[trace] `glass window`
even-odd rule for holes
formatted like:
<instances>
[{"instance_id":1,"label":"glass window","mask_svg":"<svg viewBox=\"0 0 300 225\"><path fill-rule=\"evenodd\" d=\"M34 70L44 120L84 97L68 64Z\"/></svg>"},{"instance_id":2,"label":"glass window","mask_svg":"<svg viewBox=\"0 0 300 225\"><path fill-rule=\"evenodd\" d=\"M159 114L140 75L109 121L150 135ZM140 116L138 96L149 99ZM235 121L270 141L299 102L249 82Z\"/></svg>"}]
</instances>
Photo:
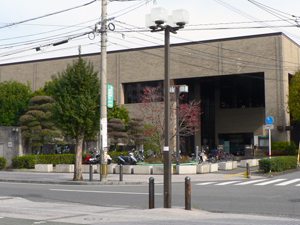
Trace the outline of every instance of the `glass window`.
<instances>
[{"instance_id":1,"label":"glass window","mask_svg":"<svg viewBox=\"0 0 300 225\"><path fill-rule=\"evenodd\" d=\"M124 86L124 90L125 104L136 103L141 103L141 96L144 92L143 91L145 87L161 87L162 91L163 89L163 81L151 81L149 82L143 82L129 83L125 83Z\"/></svg>"}]
</instances>

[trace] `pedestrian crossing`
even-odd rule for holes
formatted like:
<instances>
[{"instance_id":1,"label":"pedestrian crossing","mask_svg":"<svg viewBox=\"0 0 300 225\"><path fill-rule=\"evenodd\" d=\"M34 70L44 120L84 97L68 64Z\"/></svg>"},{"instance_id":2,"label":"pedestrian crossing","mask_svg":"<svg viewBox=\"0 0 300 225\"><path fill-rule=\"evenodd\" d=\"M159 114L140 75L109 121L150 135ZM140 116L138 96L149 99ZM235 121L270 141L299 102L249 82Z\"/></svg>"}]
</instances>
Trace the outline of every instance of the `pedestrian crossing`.
<instances>
[{"instance_id":1,"label":"pedestrian crossing","mask_svg":"<svg viewBox=\"0 0 300 225\"><path fill-rule=\"evenodd\" d=\"M217 182L205 182L197 183L194 185L201 186L209 186L207 185L222 186L230 185L243 186L247 185L260 186L272 185L277 186L285 186L289 185L300 186L300 179L294 179L288 180L284 178L279 178L281 179L259 179L247 181L237 180Z\"/></svg>"}]
</instances>

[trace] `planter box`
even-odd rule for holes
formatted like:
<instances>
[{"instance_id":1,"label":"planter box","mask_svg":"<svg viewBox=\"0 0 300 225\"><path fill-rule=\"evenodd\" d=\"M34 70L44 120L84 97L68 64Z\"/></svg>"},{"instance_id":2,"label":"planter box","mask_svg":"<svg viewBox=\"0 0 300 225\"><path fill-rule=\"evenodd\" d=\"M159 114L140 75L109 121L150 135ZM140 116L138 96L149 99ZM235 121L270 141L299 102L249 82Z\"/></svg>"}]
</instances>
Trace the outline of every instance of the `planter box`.
<instances>
[{"instance_id":1,"label":"planter box","mask_svg":"<svg viewBox=\"0 0 300 225\"><path fill-rule=\"evenodd\" d=\"M134 166L133 167L133 173L136 174L153 174L153 166L145 165L136 165Z\"/></svg>"},{"instance_id":2,"label":"planter box","mask_svg":"<svg viewBox=\"0 0 300 225\"><path fill-rule=\"evenodd\" d=\"M35 164L35 172L53 172L53 164Z\"/></svg>"},{"instance_id":3,"label":"planter box","mask_svg":"<svg viewBox=\"0 0 300 225\"><path fill-rule=\"evenodd\" d=\"M122 166L123 168L123 174L133 174L133 170L134 172L133 167L135 166L131 165L124 165ZM118 174L120 173L120 165L117 165L115 168L115 173Z\"/></svg>"},{"instance_id":4,"label":"planter box","mask_svg":"<svg viewBox=\"0 0 300 225\"><path fill-rule=\"evenodd\" d=\"M250 160L241 160L241 167L246 168L246 164L249 163L250 168L252 165L252 159L248 159Z\"/></svg>"},{"instance_id":5,"label":"planter box","mask_svg":"<svg viewBox=\"0 0 300 225\"><path fill-rule=\"evenodd\" d=\"M195 165L176 165L176 174L196 174L197 170L197 166Z\"/></svg>"},{"instance_id":6,"label":"planter box","mask_svg":"<svg viewBox=\"0 0 300 225\"><path fill-rule=\"evenodd\" d=\"M233 169L232 162L220 162L219 164L219 168L217 169L222 170L232 170Z\"/></svg>"},{"instance_id":7,"label":"planter box","mask_svg":"<svg viewBox=\"0 0 300 225\"><path fill-rule=\"evenodd\" d=\"M154 165L153 168L153 174L156 175L163 175L164 173L164 166L162 165ZM171 174L173 174L174 170L172 165L171 168Z\"/></svg>"},{"instance_id":8,"label":"planter box","mask_svg":"<svg viewBox=\"0 0 300 225\"><path fill-rule=\"evenodd\" d=\"M108 174L116 174L116 168L120 166L119 165L114 163L115 164L112 164L108 165Z\"/></svg>"},{"instance_id":9,"label":"planter box","mask_svg":"<svg viewBox=\"0 0 300 225\"><path fill-rule=\"evenodd\" d=\"M237 169L237 161L232 161L232 169Z\"/></svg>"},{"instance_id":10,"label":"planter box","mask_svg":"<svg viewBox=\"0 0 300 225\"><path fill-rule=\"evenodd\" d=\"M219 171L218 170L218 163L213 163L215 164L209 164L209 171L210 173L215 172Z\"/></svg>"},{"instance_id":11,"label":"planter box","mask_svg":"<svg viewBox=\"0 0 300 225\"><path fill-rule=\"evenodd\" d=\"M197 167L197 174L209 173L209 164L200 164L196 165Z\"/></svg>"},{"instance_id":12,"label":"planter box","mask_svg":"<svg viewBox=\"0 0 300 225\"><path fill-rule=\"evenodd\" d=\"M259 161L258 163L259 159L252 159L252 166L259 166Z\"/></svg>"},{"instance_id":13,"label":"planter box","mask_svg":"<svg viewBox=\"0 0 300 225\"><path fill-rule=\"evenodd\" d=\"M88 164L83 164L82 167L82 172L85 173L89 173L90 171L90 165ZM93 173L97 173L97 165L92 165L92 167Z\"/></svg>"},{"instance_id":14,"label":"planter box","mask_svg":"<svg viewBox=\"0 0 300 225\"><path fill-rule=\"evenodd\" d=\"M74 164L57 164L56 167L56 172L69 173L75 172L74 171Z\"/></svg>"}]
</instances>

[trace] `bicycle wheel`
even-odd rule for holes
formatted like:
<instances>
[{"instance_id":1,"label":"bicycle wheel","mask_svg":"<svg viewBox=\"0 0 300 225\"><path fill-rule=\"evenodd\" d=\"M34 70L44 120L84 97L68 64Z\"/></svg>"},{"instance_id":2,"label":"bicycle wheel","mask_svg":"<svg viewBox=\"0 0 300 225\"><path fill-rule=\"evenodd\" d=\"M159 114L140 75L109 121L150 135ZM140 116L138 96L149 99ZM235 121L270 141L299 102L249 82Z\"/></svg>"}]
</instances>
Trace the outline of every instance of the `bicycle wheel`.
<instances>
[{"instance_id":1,"label":"bicycle wheel","mask_svg":"<svg viewBox=\"0 0 300 225\"><path fill-rule=\"evenodd\" d=\"M233 161L234 157L232 154L227 154L226 157L227 161Z\"/></svg>"}]
</instances>

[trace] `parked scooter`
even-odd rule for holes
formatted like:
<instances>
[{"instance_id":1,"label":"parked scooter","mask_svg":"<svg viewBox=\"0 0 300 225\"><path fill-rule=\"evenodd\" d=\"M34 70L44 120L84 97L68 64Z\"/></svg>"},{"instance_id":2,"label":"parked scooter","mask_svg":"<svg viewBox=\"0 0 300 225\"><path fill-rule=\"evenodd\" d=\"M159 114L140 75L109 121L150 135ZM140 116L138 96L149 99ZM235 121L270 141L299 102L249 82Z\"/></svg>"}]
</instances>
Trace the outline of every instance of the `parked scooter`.
<instances>
[{"instance_id":1,"label":"parked scooter","mask_svg":"<svg viewBox=\"0 0 300 225\"><path fill-rule=\"evenodd\" d=\"M91 150L91 155L85 158L82 164L100 164L101 160L101 157L100 152L95 149L92 152ZM107 164L109 165L112 161L112 159L110 155L107 155Z\"/></svg>"},{"instance_id":2,"label":"parked scooter","mask_svg":"<svg viewBox=\"0 0 300 225\"><path fill-rule=\"evenodd\" d=\"M199 155L199 163L205 162L216 163L217 161L217 157L213 154L206 154L204 150L202 150Z\"/></svg>"},{"instance_id":3,"label":"parked scooter","mask_svg":"<svg viewBox=\"0 0 300 225\"><path fill-rule=\"evenodd\" d=\"M136 165L137 163L137 159L135 158L133 153L131 152L127 155L129 156L118 156L118 164L121 165L119 164L126 165Z\"/></svg>"},{"instance_id":4,"label":"parked scooter","mask_svg":"<svg viewBox=\"0 0 300 225\"><path fill-rule=\"evenodd\" d=\"M144 150L140 149L141 150L137 150L133 149L133 151L136 151L136 153L135 157L138 163L139 162L144 162L145 161Z\"/></svg>"}]
</instances>

